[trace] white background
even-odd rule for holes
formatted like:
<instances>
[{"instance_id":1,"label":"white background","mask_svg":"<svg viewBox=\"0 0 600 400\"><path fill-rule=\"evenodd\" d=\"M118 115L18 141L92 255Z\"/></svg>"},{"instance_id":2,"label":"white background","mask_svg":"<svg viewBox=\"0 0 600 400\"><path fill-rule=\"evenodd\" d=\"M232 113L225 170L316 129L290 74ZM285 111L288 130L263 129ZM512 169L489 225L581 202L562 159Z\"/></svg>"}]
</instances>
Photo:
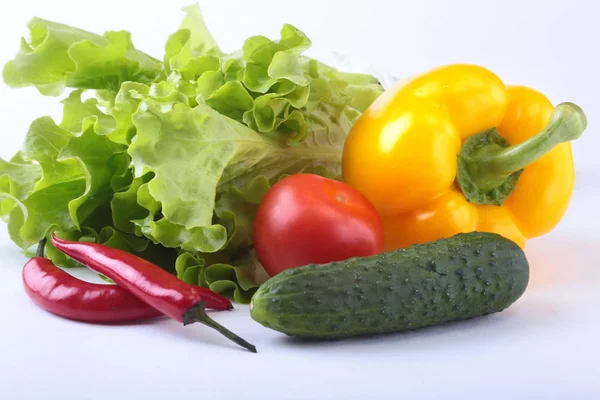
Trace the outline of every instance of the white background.
<instances>
[{"instance_id":1,"label":"white background","mask_svg":"<svg viewBox=\"0 0 600 400\"><path fill-rule=\"evenodd\" d=\"M0 333L0 399L94 399L99 398L282 399L457 398L600 398L599 337L600 274L599 237L600 172L598 123L600 86L598 53L600 4L595 0L406 1L347 1L217 0L200 2L206 21L217 40L225 50L238 49L248 35L263 34L275 38L284 22L302 29L313 41L312 55L334 62L333 50L356 59L355 69L369 66L401 78L448 62L475 62L493 70L508 83L525 84L545 92L553 102L574 101L588 113L589 130L573 146L578 176L577 187L570 209L560 226L553 233L530 242L527 252L532 268L531 284L523 297L507 311L493 316L402 335L317 344L299 343L251 322L246 307L238 306L234 312L214 314L216 319L258 346L259 354L246 353L202 326L182 327L170 320L134 326L101 326L76 323L57 318L35 307L23 293L19 273L25 260L0 226L0 304L3 312ZM183 15L180 9L192 1L54 1L3 2L0 6L0 64L14 57L28 20L33 16L52 19L99 33L110 29L131 31L136 46L160 59L167 36L176 30ZM40 115L60 115L58 100L41 96L33 89L10 90L0 83L0 157L8 158L18 149L30 122Z\"/></svg>"}]
</instances>

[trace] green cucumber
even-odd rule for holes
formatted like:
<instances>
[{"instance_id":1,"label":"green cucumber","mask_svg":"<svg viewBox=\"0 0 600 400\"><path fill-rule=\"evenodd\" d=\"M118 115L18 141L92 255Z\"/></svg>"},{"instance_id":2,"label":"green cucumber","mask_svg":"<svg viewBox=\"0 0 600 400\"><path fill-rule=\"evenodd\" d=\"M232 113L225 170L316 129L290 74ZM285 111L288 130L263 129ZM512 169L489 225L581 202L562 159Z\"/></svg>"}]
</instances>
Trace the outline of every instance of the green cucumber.
<instances>
[{"instance_id":1,"label":"green cucumber","mask_svg":"<svg viewBox=\"0 0 600 400\"><path fill-rule=\"evenodd\" d=\"M499 312L510 306L524 293L529 281L529 265L523 250L512 241L494 233L472 232L367 257L361 257L325 264L314 264L286 270L266 281L252 297L250 309L252 318L264 326L291 336L331 339L362 335L405 331Z\"/></svg>"}]
</instances>

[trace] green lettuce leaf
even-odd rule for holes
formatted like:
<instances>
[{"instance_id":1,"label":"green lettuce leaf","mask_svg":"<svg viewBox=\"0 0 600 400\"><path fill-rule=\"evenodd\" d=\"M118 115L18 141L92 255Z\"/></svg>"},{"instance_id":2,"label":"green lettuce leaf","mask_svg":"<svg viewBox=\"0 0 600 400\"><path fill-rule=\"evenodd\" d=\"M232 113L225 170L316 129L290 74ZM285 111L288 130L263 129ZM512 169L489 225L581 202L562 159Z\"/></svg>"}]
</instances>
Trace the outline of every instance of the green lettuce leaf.
<instances>
[{"instance_id":1,"label":"green lettuce leaf","mask_svg":"<svg viewBox=\"0 0 600 400\"><path fill-rule=\"evenodd\" d=\"M3 199L2 206L4 216L7 212L12 215L11 230L11 237L18 240L22 248L33 245L54 229L65 231L82 229L82 222L97 208L111 199L114 193L110 184L117 169L124 170L129 160L116 156L125 149L110 141L105 135L100 135L95 132L96 123L88 125L87 130L78 136L60 127L50 117L43 117L33 122L23 144L23 148L19 153L19 163L0 162L0 176L8 177L9 187L0 197L8 197L12 202L12 208ZM94 116L90 115L84 118L90 122ZM14 208L15 204L19 205L20 211Z\"/></svg>"},{"instance_id":2,"label":"green lettuce leaf","mask_svg":"<svg viewBox=\"0 0 600 400\"><path fill-rule=\"evenodd\" d=\"M85 89L105 89L118 91L122 83L129 81L148 83L160 79L163 73L160 61L138 50L132 45L130 32L122 31L108 31L102 36L59 23L37 18L33 18L28 25L31 37L29 43L24 37L21 42L21 48L15 59L6 64L3 71L4 81L11 87L15 88L35 85L41 94L55 96L61 94L65 87Z\"/></svg>"},{"instance_id":3,"label":"green lettuce leaf","mask_svg":"<svg viewBox=\"0 0 600 400\"><path fill-rule=\"evenodd\" d=\"M141 178L134 179L129 187L125 190L115 193L114 194L111 201L112 219L115 228L122 232L132 234L136 232L134 221L143 219L148 216L148 210L138 203L138 192L140 188L145 182L145 177L139 177Z\"/></svg>"},{"instance_id":4,"label":"green lettuce leaf","mask_svg":"<svg viewBox=\"0 0 600 400\"><path fill-rule=\"evenodd\" d=\"M222 54L216 42L208 30L198 4L183 8L187 15L180 25L180 29L169 37L165 46L164 66L168 75L174 71L178 73L185 79L195 80L205 72L210 71L220 71L220 59L216 56Z\"/></svg>"},{"instance_id":5,"label":"green lettuce leaf","mask_svg":"<svg viewBox=\"0 0 600 400\"><path fill-rule=\"evenodd\" d=\"M198 5L185 8L186 15L178 30L167 38L161 60L136 50L127 31L108 31L102 36L52 21L34 18L29 24L31 40L22 40L18 55L4 66L3 78L10 87L35 86L44 95L59 96L66 87L75 89L62 99L63 115L59 125L51 117L36 118L25 135L22 149L8 161L0 160L0 214L13 241L25 251L53 231L67 239L100 243L136 254L162 267L188 283L204 286L245 304L267 276L256 257L253 246L254 219L261 200L273 184L285 176L305 172L341 180L341 155L348 132L364 110L384 91L374 76L340 71L304 54L312 43L300 29L285 23L277 40L255 35L245 40L240 49L226 54L211 36ZM63 267L82 267L47 242L45 255Z\"/></svg>"},{"instance_id":6,"label":"green lettuce leaf","mask_svg":"<svg viewBox=\"0 0 600 400\"><path fill-rule=\"evenodd\" d=\"M35 189L40 190L53 185L59 183L82 178L83 174L79 165L75 160L59 160L60 153L74 136L69 132L61 128L49 117L43 117L34 121L26 135L21 153L24 160L36 162L42 168L42 176L40 180L36 182Z\"/></svg>"},{"instance_id":7,"label":"green lettuce leaf","mask_svg":"<svg viewBox=\"0 0 600 400\"><path fill-rule=\"evenodd\" d=\"M195 4L184 8L186 15L179 28L181 30L188 30L191 34L190 40L192 49L197 52L202 54L215 53L220 54L221 52L218 45L212 36L205 22L199 4Z\"/></svg>"},{"instance_id":8,"label":"green lettuce leaf","mask_svg":"<svg viewBox=\"0 0 600 400\"><path fill-rule=\"evenodd\" d=\"M75 226L79 228L84 220L96 209L111 200L113 192L110 182L119 166L115 166L115 160L126 162L125 158L113 158L118 152L122 150L120 146L110 141L106 136L97 134L91 127L80 136L71 138L68 144L63 148L59 157L59 161L73 161L79 164L86 182L85 193L69 202L69 211Z\"/></svg>"},{"instance_id":9,"label":"green lettuce leaf","mask_svg":"<svg viewBox=\"0 0 600 400\"><path fill-rule=\"evenodd\" d=\"M70 202L84 194L86 187L85 179L79 179L58 183L34 192L27 199L23 201L23 206L27 211L24 222L19 231L20 236L24 243L29 246L33 245L43 239L52 230L72 231L77 230L77 226L73 220L69 208Z\"/></svg>"},{"instance_id":10,"label":"green lettuce leaf","mask_svg":"<svg viewBox=\"0 0 600 400\"><path fill-rule=\"evenodd\" d=\"M252 234L254 218L261 201L264 196L270 188L270 182L263 174L256 177L245 191L240 190L236 187L233 187L219 196L216 202L215 209L215 213L218 218L219 223L226 227L228 234L228 247L234 249L249 248L253 245Z\"/></svg>"},{"instance_id":11,"label":"green lettuce leaf","mask_svg":"<svg viewBox=\"0 0 600 400\"><path fill-rule=\"evenodd\" d=\"M113 117L102 112L98 107L99 101L95 98L88 98L85 102L81 100L82 90L74 90L67 99L63 100L62 103L64 105L63 112L63 117L59 127L78 135L91 128L99 134L106 135L112 133L116 127L116 122Z\"/></svg>"},{"instance_id":12,"label":"green lettuce leaf","mask_svg":"<svg viewBox=\"0 0 600 400\"><path fill-rule=\"evenodd\" d=\"M26 162L22 157L22 153L18 152L9 162L0 159L0 214L4 220L17 204L17 202L25 200L34 189L36 184L42 178L42 170L39 164L35 164L31 162Z\"/></svg>"},{"instance_id":13,"label":"green lettuce leaf","mask_svg":"<svg viewBox=\"0 0 600 400\"><path fill-rule=\"evenodd\" d=\"M153 237L169 247L175 245L204 252L218 251L227 242L227 231L218 225L213 224L213 219L217 194L233 187L245 190L255 178L262 176L269 182L285 174L308 170L321 166L328 166L334 175L340 176L341 149L344 135L330 135L330 138L342 139L325 146L326 139L321 141L319 150L306 146L285 148L243 125L204 105L192 108L180 103L163 103L147 98L134 117L137 133L136 139L128 149L138 177L152 171L154 177L147 183L150 196L161 204L161 213L164 218L146 226L145 234ZM160 240L153 230L167 230L169 234L160 233L164 239ZM202 174L190 174L189 171L202 171Z\"/></svg>"},{"instance_id":14,"label":"green lettuce leaf","mask_svg":"<svg viewBox=\"0 0 600 400\"><path fill-rule=\"evenodd\" d=\"M254 105L254 100L243 85L238 81L229 81L211 93L209 97L206 98L206 104L216 111L233 119L241 122L245 112L251 110Z\"/></svg>"}]
</instances>

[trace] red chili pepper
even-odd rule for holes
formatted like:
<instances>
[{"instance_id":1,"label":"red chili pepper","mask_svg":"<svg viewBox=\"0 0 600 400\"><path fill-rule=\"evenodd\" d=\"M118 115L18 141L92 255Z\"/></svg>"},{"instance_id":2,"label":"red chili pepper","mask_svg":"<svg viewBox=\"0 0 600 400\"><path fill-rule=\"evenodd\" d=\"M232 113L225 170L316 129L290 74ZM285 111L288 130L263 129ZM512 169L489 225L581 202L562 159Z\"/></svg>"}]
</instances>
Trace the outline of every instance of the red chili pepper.
<instances>
[{"instance_id":1,"label":"red chili pepper","mask_svg":"<svg viewBox=\"0 0 600 400\"><path fill-rule=\"evenodd\" d=\"M69 319L86 322L126 322L154 318L162 316L161 312L141 301L117 285L96 284L80 280L64 271L42 256L44 243L41 243L38 249L38 254L26 263L22 272L22 279L26 293L35 303L47 311Z\"/></svg>"},{"instance_id":2,"label":"red chili pepper","mask_svg":"<svg viewBox=\"0 0 600 400\"><path fill-rule=\"evenodd\" d=\"M233 307L228 299L208 289L186 283L157 266L128 252L95 243L70 241L58 238L52 233L52 242L58 250L95 271L109 278L139 299L155 308L171 318L186 325L196 322L202 323L215 329L231 340L253 352L257 352L254 346L217 323L206 314L205 307L210 307L224 309L232 309Z\"/></svg>"}]
</instances>

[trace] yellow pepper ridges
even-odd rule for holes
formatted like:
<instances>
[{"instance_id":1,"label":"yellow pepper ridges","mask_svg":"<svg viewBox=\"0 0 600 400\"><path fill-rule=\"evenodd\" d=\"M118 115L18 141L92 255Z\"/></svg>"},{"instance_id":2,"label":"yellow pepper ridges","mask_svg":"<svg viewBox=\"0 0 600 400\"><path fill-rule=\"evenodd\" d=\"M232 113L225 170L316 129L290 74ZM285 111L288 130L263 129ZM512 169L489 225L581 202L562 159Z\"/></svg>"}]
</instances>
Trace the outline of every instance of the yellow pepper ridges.
<instances>
[{"instance_id":1,"label":"yellow pepper ridges","mask_svg":"<svg viewBox=\"0 0 600 400\"><path fill-rule=\"evenodd\" d=\"M543 94L524 86L507 86L491 71L476 65L456 64L441 67L397 84L378 98L356 123L346 140L343 156L344 180L362 192L378 209L384 221L387 250L423 243L463 232L482 231L499 233L524 247L527 239L545 234L557 225L565 213L573 192L575 173L569 140L578 137L586 126L584 113L574 105L559 112ZM510 162L527 160L526 167L515 174L516 184L497 204L480 204L466 199L463 187L456 182L459 171L458 157L466 140L493 128L511 145L511 153L502 155ZM494 163L483 166L488 150L496 157L502 149L490 145L484 151L463 157L477 178L496 175L504 181L506 171L501 168L496 171ZM533 137L528 148L513 146ZM539 158L541 146L554 147ZM483 178L475 182L488 182Z\"/></svg>"}]
</instances>

